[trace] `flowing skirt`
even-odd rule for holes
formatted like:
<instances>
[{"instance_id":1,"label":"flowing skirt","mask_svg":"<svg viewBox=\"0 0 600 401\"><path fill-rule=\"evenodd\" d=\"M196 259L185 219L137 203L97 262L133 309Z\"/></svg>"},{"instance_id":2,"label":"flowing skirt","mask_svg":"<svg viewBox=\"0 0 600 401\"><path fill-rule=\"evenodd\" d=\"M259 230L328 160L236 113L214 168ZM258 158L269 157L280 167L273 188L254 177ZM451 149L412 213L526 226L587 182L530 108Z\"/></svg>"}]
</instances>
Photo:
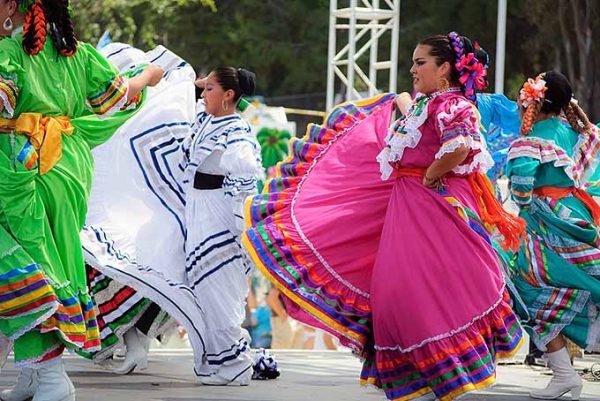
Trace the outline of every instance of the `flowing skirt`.
<instances>
[{"instance_id":1,"label":"flowing skirt","mask_svg":"<svg viewBox=\"0 0 600 401\"><path fill-rule=\"evenodd\" d=\"M291 142L292 155L277 166L278 176L266 183L263 193L247 204L248 228L242 239L257 265L285 294L290 315L308 324L325 329L365 358L361 382L382 388L390 400L434 399L451 400L466 392L490 385L495 379L495 358L512 354L519 346L523 334L510 307L499 263L478 215L478 211L466 179L453 178L445 194L440 194L424 188L417 178L399 178L395 181L382 182L376 157L383 146L393 108L393 95L382 95L362 102L344 104L333 110L323 126L310 126L305 137Z\"/></svg>"}]
</instances>

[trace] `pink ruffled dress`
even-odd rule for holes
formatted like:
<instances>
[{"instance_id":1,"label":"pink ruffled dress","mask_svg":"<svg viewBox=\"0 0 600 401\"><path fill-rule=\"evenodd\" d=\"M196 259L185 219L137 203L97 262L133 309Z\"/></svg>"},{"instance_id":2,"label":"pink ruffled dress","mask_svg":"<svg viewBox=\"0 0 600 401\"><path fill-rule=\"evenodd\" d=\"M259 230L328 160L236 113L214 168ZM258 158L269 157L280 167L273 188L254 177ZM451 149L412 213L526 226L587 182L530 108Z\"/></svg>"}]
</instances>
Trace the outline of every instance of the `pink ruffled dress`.
<instances>
[{"instance_id":1,"label":"pink ruffled dress","mask_svg":"<svg viewBox=\"0 0 600 401\"><path fill-rule=\"evenodd\" d=\"M479 133L478 114L473 105L459 92L452 90L422 98L415 103L406 117L396 122L388 132L393 107L393 95L383 95L363 102L339 106L331 113L324 127L310 127L306 137L292 143L293 155L279 166L279 175L268 184L264 194L253 199L247 210L251 226L245 233L244 242L258 265L278 286L288 298L291 316L308 323L326 329L365 358L361 382L383 388L389 400L451 400L464 393L488 386L495 381L494 363L497 356L515 352L522 337L518 322L509 305L501 268L487 232L479 217L479 209L467 178L469 174L487 170L492 162ZM422 185L422 177L406 173L424 170L437 158L456 149L460 145L468 146L471 150L466 162L453 169L441 194Z\"/></svg>"}]
</instances>

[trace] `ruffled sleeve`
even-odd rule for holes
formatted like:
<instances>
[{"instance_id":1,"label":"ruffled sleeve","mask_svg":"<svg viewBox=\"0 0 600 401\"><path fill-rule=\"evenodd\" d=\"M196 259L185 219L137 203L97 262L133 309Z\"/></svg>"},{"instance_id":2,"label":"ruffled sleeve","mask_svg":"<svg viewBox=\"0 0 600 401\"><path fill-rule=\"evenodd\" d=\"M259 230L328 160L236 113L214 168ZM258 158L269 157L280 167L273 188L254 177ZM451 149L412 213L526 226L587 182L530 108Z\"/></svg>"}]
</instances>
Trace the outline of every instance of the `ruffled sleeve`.
<instances>
[{"instance_id":1,"label":"ruffled sleeve","mask_svg":"<svg viewBox=\"0 0 600 401\"><path fill-rule=\"evenodd\" d=\"M540 160L530 157L518 157L508 161L506 170L509 178L509 186L511 197L519 206L525 206L530 204L532 200L532 193L535 186L535 174L540 164Z\"/></svg>"},{"instance_id":2,"label":"ruffled sleeve","mask_svg":"<svg viewBox=\"0 0 600 401\"><path fill-rule=\"evenodd\" d=\"M260 152L260 146L252 133L249 125L241 120L235 124L228 128L226 138L226 143L220 161L220 166L227 174L223 186L226 196L233 196L233 212L237 227L241 232L244 228L243 206L247 197L257 193L257 181L264 174L261 163Z\"/></svg>"},{"instance_id":3,"label":"ruffled sleeve","mask_svg":"<svg viewBox=\"0 0 600 401\"><path fill-rule=\"evenodd\" d=\"M227 140L219 144L223 149L220 165L222 169L230 175L237 176L252 176L256 177L262 171L260 155L260 146L252 133L249 125L241 119L227 128L226 134L220 137Z\"/></svg>"},{"instance_id":4,"label":"ruffled sleeve","mask_svg":"<svg viewBox=\"0 0 600 401\"><path fill-rule=\"evenodd\" d=\"M574 165L573 170L573 176L579 179L582 184L588 181L593 177L598 175L597 169L600 162L600 129L596 126L592 126L588 132L579 134L578 140L574 148L573 157L573 161Z\"/></svg>"},{"instance_id":5,"label":"ruffled sleeve","mask_svg":"<svg viewBox=\"0 0 600 401\"><path fill-rule=\"evenodd\" d=\"M20 84L24 71L19 60L21 51L17 42L9 38L0 41L0 98L4 107L0 115L5 118L12 118L16 108L20 90Z\"/></svg>"},{"instance_id":6,"label":"ruffled sleeve","mask_svg":"<svg viewBox=\"0 0 600 401\"><path fill-rule=\"evenodd\" d=\"M493 160L486 148L486 144L481 135L480 130L479 116L476 107L466 99L461 97L450 97L438 106L438 111L436 119L437 127L440 139L440 148L434 157L438 159L448 153L452 153L463 145L471 150L465 161L452 170L454 173L463 175L477 172L484 173L493 166Z\"/></svg>"},{"instance_id":7,"label":"ruffled sleeve","mask_svg":"<svg viewBox=\"0 0 600 401\"><path fill-rule=\"evenodd\" d=\"M86 92L87 98L93 112L98 115L109 115L125 107L127 103L128 81L124 77L120 76L115 66L113 65L90 45L85 43L81 43L78 50L87 53L87 63Z\"/></svg>"}]
</instances>

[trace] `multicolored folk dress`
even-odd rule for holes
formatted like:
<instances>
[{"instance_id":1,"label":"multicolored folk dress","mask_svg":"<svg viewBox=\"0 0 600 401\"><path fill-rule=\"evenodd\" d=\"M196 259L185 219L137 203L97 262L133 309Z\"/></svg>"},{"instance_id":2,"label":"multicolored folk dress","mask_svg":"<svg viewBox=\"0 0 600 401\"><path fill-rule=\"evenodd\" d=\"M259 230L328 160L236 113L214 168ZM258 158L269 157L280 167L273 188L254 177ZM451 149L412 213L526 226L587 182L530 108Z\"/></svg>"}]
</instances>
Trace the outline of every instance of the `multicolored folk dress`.
<instances>
[{"instance_id":1,"label":"multicolored folk dress","mask_svg":"<svg viewBox=\"0 0 600 401\"><path fill-rule=\"evenodd\" d=\"M125 112L106 126L95 115L108 115L126 106L128 86L127 81L116 73L115 68L90 45L80 42L77 52L69 58L59 55L49 38L40 54L29 56L21 48L22 34L18 34L0 41L0 96L3 106L3 127L10 127L10 133L0 133L0 332L14 341L15 362L21 366L39 365L61 354L65 347L83 352L99 351L101 345L96 308L87 287L86 271L79 233L84 224L93 173L92 148L106 141L132 112Z\"/></svg>"},{"instance_id":2,"label":"multicolored folk dress","mask_svg":"<svg viewBox=\"0 0 600 401\"><path fill-rule=\"evenodd\" d=\"M561 333L582 348L593 349L600 340L600 239L599 234L600 208L582 187L594 170L599 160L600 142L598 138L598 128L594 127L586 134L578 134L563 120L553 117L534 124L531 132L515 141L509 148L507 170L512 198L520 207L520 216L527 221L527 235L511 264L511 273L518 295L526 306L517 310L531 330L533 339L540 350L545 350L548 343Z\"/></svg>"},{"instance_id":3,"label":"multicolored folk dress","mask_svg":"<svg viewBox=\"0 0 600 401\"><path fill-rule=\"evenodd\" d=\"M247 205L247 220L250 226L244 234L244 243L258 266L284 292L290 315L310 325L324 328L365 358L360 382L383 388L389 400L452 400L464 393L491 385L495 379L494 362L498 356L511 355L521 342L522 335L517 319L510 306L499 262L481 218L480 193L473 192L492 162L480 135L478 114L474 106L456 89L419 98L406 117L396 122L388 134L393 108L393 95L383 95L365 101L340 105L330 113L324 126L311 125L304 139L291 141L292 156L277 166L278 176L267 182L263 193ZM445 188L441 193L422 185L424 171L433 161L461 146L470 148L469 156L445 178Z\"/></svg>"},{"instance_id":4,"label":"multicolored folk dress","mask_svg":"<svg viewBox=\"0 0 600 401\"><path fill-rule=\"evenodd\" d=\"M243 228L242 207L245 198L256 193L257 180L262 174L260 147L249 126L238 114L216 117L204 112L204 105L200 102L197 118L190 137L183 142L184 161L185 215L186 232L185 247L186 256L185 269L189 285L199 299L203 300L206 329L205 341L206 355L204 364L195 371L200 376L209 376L216 373L231 380L244 375L251 375L252 360L249 354L249 340L241 325L245 316L245 304L248 291L247 276L251 266L242 251L240 236Z\"/></svg>"}]
</instances>

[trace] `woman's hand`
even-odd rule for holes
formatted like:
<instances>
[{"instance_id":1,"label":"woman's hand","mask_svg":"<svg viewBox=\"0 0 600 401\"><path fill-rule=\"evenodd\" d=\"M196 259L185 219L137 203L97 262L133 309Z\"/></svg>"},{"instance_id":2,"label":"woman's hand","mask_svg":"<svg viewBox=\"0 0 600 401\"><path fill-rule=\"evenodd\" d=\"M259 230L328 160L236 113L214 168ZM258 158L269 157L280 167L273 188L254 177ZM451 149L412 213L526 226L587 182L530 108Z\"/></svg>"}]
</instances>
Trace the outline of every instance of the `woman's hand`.
<instances>
[{"instance_id":1,"label":"woman's hand","mask_svg":"<svg viewBox=\"0 0 600 401\"><path fill-rule=\"evenodd\" d=\"M406 115L407 112L412 102L412 98L411 95L407 92L403 92L396 96L395 101L396 106L401 113L402 115Z\"/></svg>"},{"instance_id":2,"label":"woman's hand","mask_svg":"<svg viewBox=\"0 0 600 401\"><path fill-rule=\"evenodd\" d=\"M127 94L127 100L128 102L134 99L145 87L149 86L151 87L157 85L161 80L165 71L162 68L152 64L149 64L142 73L134 77L129 79L128 83L129 87Z\"/></svg>"},{"instance_id":3,"label":"woman's hand","mask_svg":"<svg viewBox=\"0 0 600 401\"><path fill-rule=\"evenodd\" d=\"M444 189L444 185L442 177L438 177L438 178L431 177L426 174L423 178L423 185L428 188L434 189L438 192L442 191Z\"/></svg>"},{"instance_id":4,"label":"woman's hand","mask_svg":"<svg viewBox=\"0 0 600 401\"><path fill-rule=\"evenodd\" d=\"M160 67L152 64L149 64L146 69L145 71L148 75L148 77L147 86L148 86L152 87L157 85L162 79L164 74L164 70Z\"/></svg>"},{"instance_id":5,"label":"woman's hand","mask_svg":"<svg viewBox=\"0 0 600 401\"><path fill-rule=\"evenodd\" d=\"M207 77L198 77L194 82L197 87L203 90L205 89L206 85Z\"/></svg>"}]
</instances>

